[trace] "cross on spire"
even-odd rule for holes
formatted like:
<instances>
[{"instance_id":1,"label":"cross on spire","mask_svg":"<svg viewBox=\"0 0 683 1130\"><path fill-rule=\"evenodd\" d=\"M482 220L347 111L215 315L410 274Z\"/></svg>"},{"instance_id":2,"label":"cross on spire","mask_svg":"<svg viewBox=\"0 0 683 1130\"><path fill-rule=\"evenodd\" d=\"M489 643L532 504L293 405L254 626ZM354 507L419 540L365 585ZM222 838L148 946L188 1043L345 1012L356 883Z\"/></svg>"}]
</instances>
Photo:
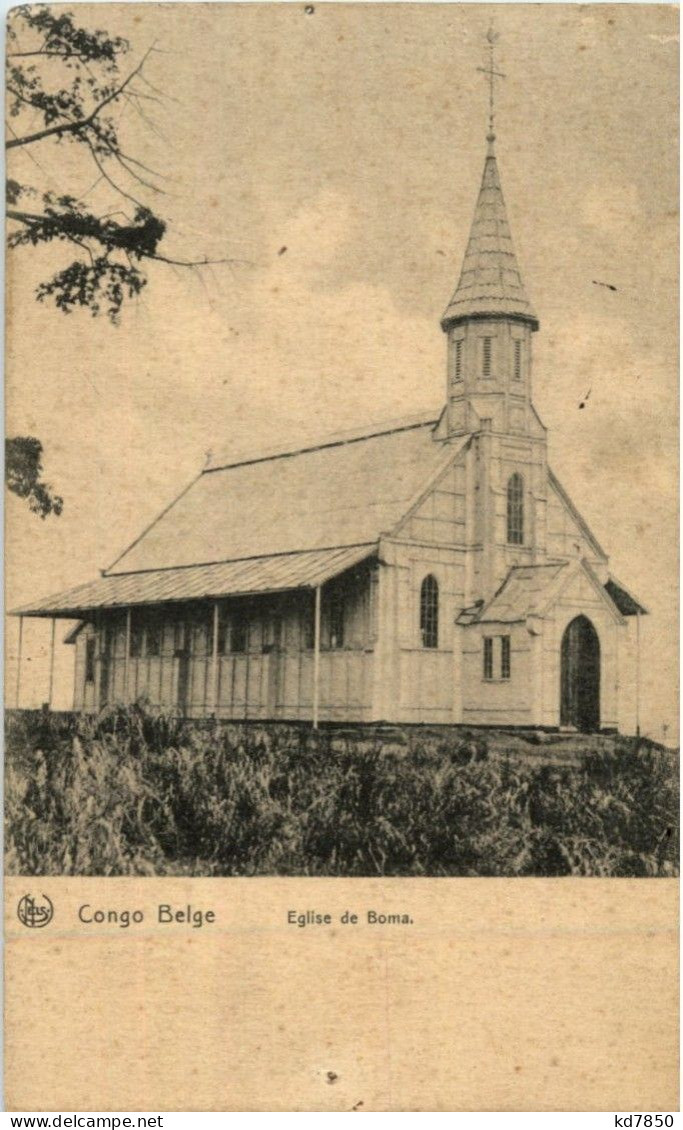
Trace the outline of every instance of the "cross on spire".
<instances>
[{"instance_id":1,"label":"cross on spire","mask_svg":"<svg viewBox=\"0 0 683 1130\"><path fill-rule=\"evenodd\" d=\"M498 36L491 27L487 33L486 38L488 42L488 46L489 58L487 67L478 67L477 70L487 76L489 87L489 122L488 139L492 143L495 139L494 124L495 114L494 109L495 79L498 78L502 79L506 77L504 73L495 69L495 62L494 49Z\"/></svg>"}]
</instances>

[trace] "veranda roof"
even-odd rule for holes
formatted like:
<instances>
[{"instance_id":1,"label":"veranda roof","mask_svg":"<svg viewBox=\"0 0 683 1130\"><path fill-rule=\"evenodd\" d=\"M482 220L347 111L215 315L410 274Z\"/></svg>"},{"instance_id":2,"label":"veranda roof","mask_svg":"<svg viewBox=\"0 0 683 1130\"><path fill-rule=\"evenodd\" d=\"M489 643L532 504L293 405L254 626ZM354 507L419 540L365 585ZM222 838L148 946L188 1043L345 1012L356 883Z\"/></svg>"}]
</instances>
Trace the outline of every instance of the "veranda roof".
<instances>
[{"instance_id":1,"label":"veranda roof","mask_svg":"<svg viewBox=\"0 0 683 1130\"><path fill-rule=\"evenodd\" d=\"M363 545L272 555L206 565L152 570L143 572L109 575L33 604L12 611L17 615L41 617L80 618L98 609L247 595L259 593L273 593L302 588L313 588L372 556L376 551L376 543Z\"/></svg>"}]
</instances>

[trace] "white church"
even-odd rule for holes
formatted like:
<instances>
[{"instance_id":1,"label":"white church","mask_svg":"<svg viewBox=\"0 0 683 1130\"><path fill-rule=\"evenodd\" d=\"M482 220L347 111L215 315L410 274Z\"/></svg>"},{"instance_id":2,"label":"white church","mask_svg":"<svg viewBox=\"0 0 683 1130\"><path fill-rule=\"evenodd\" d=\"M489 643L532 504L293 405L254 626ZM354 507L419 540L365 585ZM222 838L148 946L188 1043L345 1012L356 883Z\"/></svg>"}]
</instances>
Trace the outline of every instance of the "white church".
<instances>
[{"instance_id":1,"label":"white church","mask_svg":"<svg viewBox=\"0 0 683 1130\"><path fill-rule=\"evenodd\" d=\"M440 322L447 339L446 404L440 414L323 439L304 448L264 452L239 462L217 457L98 580L18 610L18 615L79 620L68 638L75 646L75 710L93 713L110 704L144 702L148 707L194 717L322 722L388 722L633 731L637 681L639 618L646 610L610 572L608 557L548 465L547 432L532 403L532 340L540 325L525 291L509 230L492 132L460 280Z\"/></svg>"}]
</instances>

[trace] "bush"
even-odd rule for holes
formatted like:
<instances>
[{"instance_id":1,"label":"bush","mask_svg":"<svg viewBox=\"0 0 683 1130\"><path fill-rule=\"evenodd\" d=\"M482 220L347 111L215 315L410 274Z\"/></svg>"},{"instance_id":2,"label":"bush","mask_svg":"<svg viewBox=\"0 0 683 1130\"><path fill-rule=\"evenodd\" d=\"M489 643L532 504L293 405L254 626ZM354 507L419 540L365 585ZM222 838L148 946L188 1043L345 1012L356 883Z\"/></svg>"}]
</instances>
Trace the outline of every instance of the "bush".
<instances>
[{"instance_id":1,"label":"bush","mask_svg":"<svg viewBox=\"0 0 683 1130\"><path fill-rule=\"evenodd\" d=\"M382 738L375 729L315 732L299 726L185 722L134 708L107 710L96 718L22 712L8 715L6 773L6 869L13 874L143 875L166 874L215 875L481 876L550 875L642 876L675 875L677 867L677 765L675 756L645 742L616 738L610 750L590 753L570 766L489 755L485 738L460 731L403 730Z\"/></svg>"}]
</instances>

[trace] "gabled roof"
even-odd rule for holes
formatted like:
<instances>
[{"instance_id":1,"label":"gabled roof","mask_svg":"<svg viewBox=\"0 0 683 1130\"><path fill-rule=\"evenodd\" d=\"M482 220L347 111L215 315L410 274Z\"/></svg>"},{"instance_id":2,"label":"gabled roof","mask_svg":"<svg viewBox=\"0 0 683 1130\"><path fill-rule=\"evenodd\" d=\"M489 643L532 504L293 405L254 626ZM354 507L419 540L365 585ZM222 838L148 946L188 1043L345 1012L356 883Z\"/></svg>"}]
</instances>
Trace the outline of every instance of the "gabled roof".
<instances>
[{"instance_id":1,"label":"gabled roof","mask_svg":"<svg viewBox=\"0 0 683 1130\"><path fill-rule=\"evenodd\" d=\"M604 587L621 614L624 616L632 616L640 614L648 614L648 610L611 574Z\"/></svg>"},{"instance_id":2,"label":"gabled roof","mask_svg":"<svg viewBox=\"0 0 683 1130\"><path fill-rule=\"evenodd\" d=\"M198 599L280 592L316 586L371 557L377 548L374 543L369 545L276 555L186 568L174 568L103 576L94 581L16 610L13 614L29 616L51 616L69 618L86 615L96 609L188 601ZM67 636L66 642L73 643L82 624Z\"/></svg>"},{"instance_id":3,"label":"gabled roof","mask_svg":"<svg viewBox=\"0 0 683 1130\"><path fill-rule=\"evenodd\" d=\"M490 138L479 195L458 285L442 319L442 326L445 330L453 322L466 317L498 315L517 317L531 323L533 329L538 329L538 321L525 290L512 241L492 139Z\"/></svg>"},{"instance_id":4,"label":"gabled roof","mask_svg":"<svg viewBox=\"0 0 683 1130\"><path fill-rule=\"evenodd\" d=\"M607 562L608 556L593 533L585 520L579 512L564 488L550 467L548 465L548 479L550 484L561 499L598 557Z\"/></svg>"},{"instance_id":5,"label":"gabled roof","mask_svg":"<svg viewBox=\"0 0 683 1130\"><path fill-rule=\"evenodd\" d=\"M493 597L481 610L476 618L478 622L517 622L525 620L529 615L540 615L545 607L555 584L563 572L569 568L569 562L556 562L550 564L512 567L502 585Z\"/></svg>"},{"instance_id":6,"label":"gabled roof","mask_svg":"<svg viewBox=\"0 0 683 1130\"><path fill-rule=\"evenodd\" d=\"M588 561L583 558L572 561L557 561L539 565L511 567L501 586L489 601L462 610L456 622L464 626L477 623L516 623L525 621L530 616L543 617L561 596L569 583L580 571L584 574L617 622L623 623L623 612L610 587L610 582L603 586Z\"/></svg>"},{"instance_id":7,"label":"gabled roof","mask_svg":"<svg viewBox=\"0 0 683 1130\"><path fill-rule=\"evenodd\" d=\"M107 575L198 565L376 542L382 533L392 529L426 483L442 464L450 446L433 438L436 416L344 438L321 442L315 446L206 469L107 571Z\"/></svg>"}]
</instances>

